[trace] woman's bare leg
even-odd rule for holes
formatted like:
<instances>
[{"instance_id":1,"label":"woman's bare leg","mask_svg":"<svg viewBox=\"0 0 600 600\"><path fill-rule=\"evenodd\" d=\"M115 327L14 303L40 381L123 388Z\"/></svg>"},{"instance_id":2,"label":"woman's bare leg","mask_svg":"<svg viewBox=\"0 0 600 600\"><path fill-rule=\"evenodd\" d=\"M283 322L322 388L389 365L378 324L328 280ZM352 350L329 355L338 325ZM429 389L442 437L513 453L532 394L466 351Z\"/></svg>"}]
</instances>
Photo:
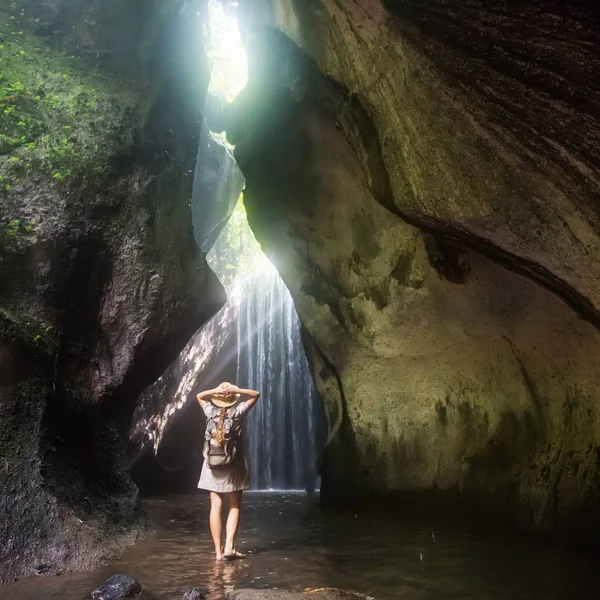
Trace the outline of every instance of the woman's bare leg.
<instances>
[{"instance_id":1,"label":"woman's bare leg","mask_svg":"<svg viewBox=\"0 0 600 600\"><path fill-rule=\"evenodd\" d=\"M224 552L225 556L231 556L235 549L235 540L239 523L242 497L242 490L239 491L228 493L229 505L229 511L226 526L226 540Z\"/></svg>"},{"instance_id":2,"label":"woman's bare leg","mask_svg":"<svg viewBox=\"0 0 600 600\"><path fill-rule=\"evenodd\" d=\"M210 529L215 548L216 559L219 560L223 558L222 535L222 509L223 495L215 492L210 492L211 505L210 514Z\"/></svg>"}]
</instances>

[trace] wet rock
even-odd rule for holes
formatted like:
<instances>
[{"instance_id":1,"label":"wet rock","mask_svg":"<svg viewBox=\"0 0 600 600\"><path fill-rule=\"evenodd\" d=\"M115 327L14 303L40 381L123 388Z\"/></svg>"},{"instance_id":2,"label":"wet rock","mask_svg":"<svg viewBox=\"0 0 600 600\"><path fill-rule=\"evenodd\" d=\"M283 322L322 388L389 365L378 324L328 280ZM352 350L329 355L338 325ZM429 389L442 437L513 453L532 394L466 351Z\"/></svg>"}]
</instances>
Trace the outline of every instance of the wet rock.
<instances>
[{"instance_id":1,"label":"wet rock","mask_svg":"<svg viewBox=\"0 0 600 600\"><path fill-rule=\"evenodd\" d=\"M168 1L140 13L137 6L93 1L83 7L78 0L26 0L0 4L0 20L18 25L19 41L3 40L2 86L19 90L4 97L0 162L0 214L9 218L0 225L0 520L0 577L33 575L39 565L51 565L46 573L89 568L114 556L148 530L128 469L125 438L139 393L161 375L197 330L224 303L224 292L194 241L190 201L204 94L209 78L198 31L202 24L197 10L187 11L192 2Z\"/></svg>"},{"instance_id":2,"label":"wet rock","mask_svg":"<svg viewBox=\"0 0 600 600\"><path fill-rule=\"evenodd\" d=\"M246 7L242 21L260 40L249 48L254 66L247 89L229 106L227 133L246 179L244 198L250 225L289 288L304 327L310 363L332 427L323 462L323 499L338 503L364 493L427 495L434 490L443 506L450 494L509 512L512 519L538 531L597 538L600 526L595 508L600 498L600 392L596 382L600 380L600 214L597 210L600 126L591 116L600 94L599 82L583 73L600 57L599 19L588 3L469 1L459 3L377 0L346 3L318 0L308 6L292 3L267 13Z\"/></svg>"},{"instance_id":3,"label":"wet rock","mask_svg":"<svg viewBox=\"0 0 600 600\"><path fill-rule=\"evenodd\" d=\"M244 183L244 179L230 150L220 142L212 138L207 128L203 126L201 130L198 154L197 166L194 178L194 192L192 198L192 213L195 237L200 248L203 252L208 253L225 226L240 196Z\"/></svg>"},{"instance_id":4,"label":"wet rock","mask_svg":"<svg viewBox=\"0 0 600 600\"><path fill-rule=\"evenodd\" d=\"M112 576L100 586L92 591L90 595L94 600L117 600L121 598L129 598L137 595L141 593L142 589L139 583L130 575L117 574Z\"/></svg>"},{"instance_id":5,"label":"wet rock","mask_svg":"<svg viewBox=\"0 0 600 600\"><path fill-rule=\"evenodd\" d=\"M310 590L306 592L295 592L283 590L262 590L244 589L231 592L226 595L226 600L307 600L307 598L313 598L317 600L345 600L364 598L364 595L357 594L350 592L333 588L325 588L316 590Z\"/></svg>"},{"instance_id":6,"label":"wet rock","mask_svg":"<svg viewBox=\"0 0 600 600\"><path fill-rule=\"evenodd\" d=\"M203 600L206 598L205 591L198 588L193 588L186 591L183 596L183 600Z\"/></svg>"},{"instance_id":7,"label":"wet rock","mask_svg":"<svg viewBox=\"0 0 600 600\"><path fill-rule=\"evenodd\" d=\"M37 565L34 570L37 576L38 575L43 575L51 571L51 567L48 565Z\"/></svg>"}]
</instances>

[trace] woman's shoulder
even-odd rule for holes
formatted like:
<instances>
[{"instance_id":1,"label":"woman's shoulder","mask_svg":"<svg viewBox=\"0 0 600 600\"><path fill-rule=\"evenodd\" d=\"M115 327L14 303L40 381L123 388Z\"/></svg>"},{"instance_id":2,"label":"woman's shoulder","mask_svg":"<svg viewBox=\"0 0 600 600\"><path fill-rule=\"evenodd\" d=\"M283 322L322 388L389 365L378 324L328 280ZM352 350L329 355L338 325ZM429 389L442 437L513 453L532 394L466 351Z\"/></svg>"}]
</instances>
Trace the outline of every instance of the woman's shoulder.
<instances>
[{"instance_id":1,"label":"woman's shoulder","mask_svg":"<svg viewBox=\"0 0 600 600\"><path fill-rule=\"evenodd\" d=\"M242 401L237 404L235 408L235 415L239 417L244 416L248 409L248 406L246 402Z\"/></svg>"},{"instance_id":2,"label":"woman's shoulder","mask_svg":"<svg viewBox=\"0 0 600 600\"><path fill-rule=\"evenodd\" d=\"M213 417L218 411L218 410L214 404L209 400L205 403L204 409L204 413L206 417Z\"/></svg>"}]
</instances>

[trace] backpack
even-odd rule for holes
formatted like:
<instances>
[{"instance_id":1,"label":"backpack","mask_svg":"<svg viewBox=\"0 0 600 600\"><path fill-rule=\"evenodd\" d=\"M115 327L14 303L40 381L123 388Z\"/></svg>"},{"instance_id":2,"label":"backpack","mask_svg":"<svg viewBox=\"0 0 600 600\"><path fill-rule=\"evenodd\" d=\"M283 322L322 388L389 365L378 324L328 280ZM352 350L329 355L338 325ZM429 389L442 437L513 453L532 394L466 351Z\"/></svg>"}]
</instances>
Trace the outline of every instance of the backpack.
<instances>
[{"instance_id":1,"label":"backpack","mask_svg":"<svg viewBox=\"0 0 600 600\"><path fill-rule=\"evenodd\" d=\"M237 405L226 408L219 408L215 407L218 412L212 416L208 416L205 433L204 459L207 465L211 470L216 470L228 468L232 466L236 459L241 431L241 424L231 417L235 414Z\"/></svg>"}]
</instances>

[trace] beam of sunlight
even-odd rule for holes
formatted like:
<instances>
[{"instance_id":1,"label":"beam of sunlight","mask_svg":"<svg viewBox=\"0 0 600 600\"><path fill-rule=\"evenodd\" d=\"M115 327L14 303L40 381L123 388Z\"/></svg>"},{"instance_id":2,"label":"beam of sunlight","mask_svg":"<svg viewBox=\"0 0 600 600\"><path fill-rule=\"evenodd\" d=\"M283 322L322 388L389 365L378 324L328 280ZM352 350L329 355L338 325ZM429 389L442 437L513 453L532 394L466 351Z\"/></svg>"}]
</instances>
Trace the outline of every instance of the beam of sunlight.
<instances>
[{"instance_id":1,"label":"beam of sunlight","mask_svg":"<svg viewBox=\"0 0 600 600\"><path fill-rule=\"evenodd\" d=\"M167 391L168 381L174 377L180 377L179 383L172 397L165 405L163 410L149 418L139 420L131 436L143 448L132 462L133 464L150 444L155 454L174 416L190 398L201 381L205 381L220 371L223 366L235 361L237 352L244 349L266 324L271 319L283 309L278 305L271 315L265 314L255 322L250 337L228 347L227 342L235 332L235 323L248 281L273 276L276 270L263 253L247 222L241 196L231 218L207 257L208 263L226 289L228 300L224 307L194 335L180 356L176 372L169 370L154 384L159 390Z\"/></svg>"},{"instance_id":2,"label":"beam of sunlight","mask_svg":"<svg viewBox=\"0 0 600 600\"><path fill-rule=\"evenodd\" d=\"M207 255L207 262L227 291L227 304L190 341L178 359L141 399L137 429L130 437L140 449L132 464L152 448L155 457L166 433L189 413L180 410L186 403L195 401L195 394L202 388L212 387L219 377L234 370L237 384L260 390L264 397L246 421L247 453L255 468L250 480L253 488L314 490L317 467L319 424L316 394L302 345L299 322L290 294L274 266L266 257L248 225L242 194L231 216ZM247 63L235 13L238 3L209 0L210 36L208 44L211 67L210 94L216 107L235 99L247 84ZM225 135L212 132L212 137L228 146ZM223 219L213 229L222 227Z\"/></svg>"}]
</instances>

